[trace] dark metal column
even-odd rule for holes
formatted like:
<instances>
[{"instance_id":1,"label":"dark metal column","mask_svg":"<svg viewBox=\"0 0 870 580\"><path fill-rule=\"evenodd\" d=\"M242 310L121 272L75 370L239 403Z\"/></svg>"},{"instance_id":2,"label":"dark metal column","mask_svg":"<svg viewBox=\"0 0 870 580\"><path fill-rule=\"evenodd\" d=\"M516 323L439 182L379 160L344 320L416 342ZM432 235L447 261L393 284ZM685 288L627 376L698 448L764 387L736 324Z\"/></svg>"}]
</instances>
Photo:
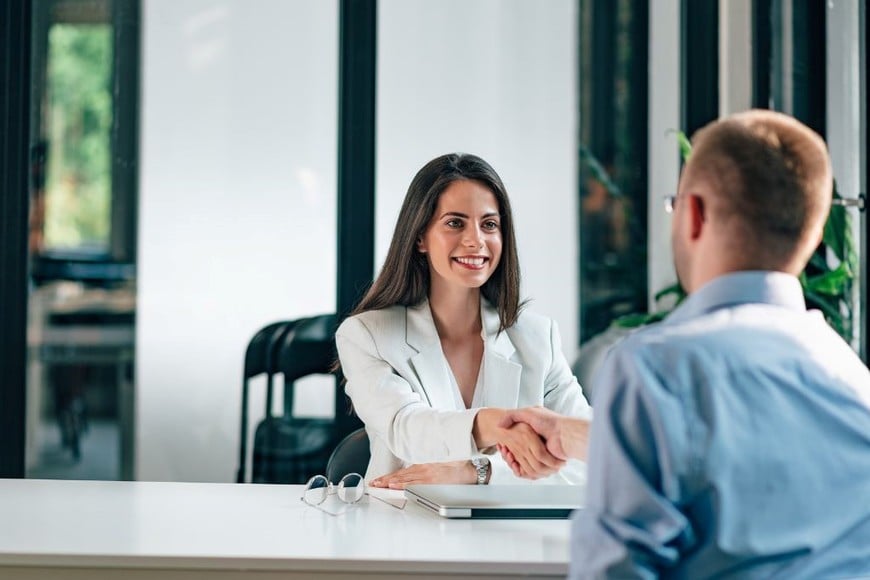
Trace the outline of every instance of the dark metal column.
<instances>
[{"instance_id":1,"label":"dark metal column","mask_svg":"<svg viewBox=\"0 0 870 580\"><path fill-rule=\"evenodd\" d=\"M683 0L681 13L682 45L681 49L682 71L682 129L689 137L698 129L719 116L719 86L718 82L719 70L719 0Z\"/></svg>"},{"instance_id":2,"label":"dark metal column","mask_svg":"<svg viewBox=\"0 0 870 580\"><path fill-rule=\"evenodd\" d=\"M752 62L753 70L752 107L770 109L771 83L772 33L771 13L772 9L771 0L753 0L752 27Z\"/></svg>"},{"instance_id":3,"label":"dark metal column","mask_svg":"<svg viewBox=\"0 0 870 580\"><path fill-rule=\"evenodd\" d=\"M793 42L792 51L793 115L825 138L826 135L826 89L827 85L826 66L827 42L826 19L826 0L807 0L792 3Z\"/></svg>"},{"instance_id":4,"label":"dark metal column","mask_svg":"<svg viewBox=\"0 0 870 580\"><path fill-rule=\"evenodd\" d=\"M337 312L340 318L349 313L372 281L374 266L375 142L376 104L375 98L376 80L376 0L341 0L340 12L339 111L337 229Z\"/></svg>"},{"instance_id":5,"label":"dark metal column","mask_svg":"<svg viewBox=\"0 0 870 580\"><path fill-rule=\"evenodd\" d=\"M340 8L339 51L339 106L337 232L337 299L336 310L339 321L351 311L371 283L374 269L375 145L376 111L376 58L377 0L341 0ZM338 439L363 424L350 411L350 404L339 383L335 401L336 435Z\"/></svg>"},{"instance_id":6,"label":"dark metal column","mask_svg":"<svg viewBox=\"0 0 870 580\"><path fill-rule=\"evenodd\" d=\"M22 478L25 474L25 408L26 402L25 377L27 302L29 136L31 21L31 2L27 0L6 0L0 4L0 109L0 478Z\"/></svg>"}]
</instances>

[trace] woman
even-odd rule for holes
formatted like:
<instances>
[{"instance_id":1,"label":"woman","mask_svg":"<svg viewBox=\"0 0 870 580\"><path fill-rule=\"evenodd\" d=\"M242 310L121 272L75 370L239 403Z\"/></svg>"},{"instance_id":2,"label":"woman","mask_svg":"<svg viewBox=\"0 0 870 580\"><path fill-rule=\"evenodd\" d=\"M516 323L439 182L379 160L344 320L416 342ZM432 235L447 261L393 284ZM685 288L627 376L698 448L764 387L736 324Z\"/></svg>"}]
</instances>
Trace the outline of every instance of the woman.
<instances>
[{"instance_id":1,"label":"woman","mask_svg":"<svg viewBox=\"0 0 870 580\"><path fill-rule=\"evenodd\" d=\"M474 155L448 154L430 161L414 176L402 206L386 260L377 279L354 312L338 329L336 339L340 362L347 381L346 390L370 437L371 455L367 476L373 486L400 488L412 483L507 483L516 478L499 455L487 460L482 455L499 443L507 446L520 464L531 466L536 473L557 473L564 463L548 454L540 438L527 425L499 426L507 409L541 404L561 414L588 418L592 413L562 353L558 331L551 320L522 311L519 298L520 278L511 210L503 183L489 164ZM583 464L567 467L549 479L561 482L583 482Z\"/></svg>"}]
</instances>

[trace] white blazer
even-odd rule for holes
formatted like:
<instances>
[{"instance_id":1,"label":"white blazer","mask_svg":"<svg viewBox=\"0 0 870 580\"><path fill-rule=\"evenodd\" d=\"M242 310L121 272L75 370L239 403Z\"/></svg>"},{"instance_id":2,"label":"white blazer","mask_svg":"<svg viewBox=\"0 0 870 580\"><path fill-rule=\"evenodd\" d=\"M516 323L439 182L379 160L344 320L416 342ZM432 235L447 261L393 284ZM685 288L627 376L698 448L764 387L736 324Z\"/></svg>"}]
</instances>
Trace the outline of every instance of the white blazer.
<instances>
[{"instance_id":1,"label":"white blazer","mask_svg":"<svg viewBox=\"0 0 870 580\"><path fill-rule=\"evenodd\" d=\"M370 438L371 458L365 477L371 479L413 464L465 460L480 454L472 436L473 421L479 407L515 408L542 405L561 414L591 419L591 409L561 350L560 337L555 323L550 319L524 311L513 326L498 334L499 318L496 310L483 299L481 305L484 345L482 376L475 393L472 409L466 409L450 372L449 365L443 353L428 301L413 307L396 306L367 312L346 319L336 332L336 344L346 382L346 391ZM585 483L585 463L570 460L568 465L555 475L538 481L556 483ZM529 483L515 477L499 455L490 456L492 464L491 483Z\"/></svg>"}]
</instances>

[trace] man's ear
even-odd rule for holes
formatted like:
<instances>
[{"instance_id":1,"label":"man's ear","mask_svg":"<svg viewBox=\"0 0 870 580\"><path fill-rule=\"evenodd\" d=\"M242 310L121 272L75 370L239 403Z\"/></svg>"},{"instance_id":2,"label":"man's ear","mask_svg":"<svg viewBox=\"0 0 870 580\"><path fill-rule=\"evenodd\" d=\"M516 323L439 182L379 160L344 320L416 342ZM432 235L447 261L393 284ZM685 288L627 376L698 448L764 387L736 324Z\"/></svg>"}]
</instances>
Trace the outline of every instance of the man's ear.
<instances>
[{"instance_id":1,"label":"man's ear","mask_svg":"<svg viewBox=\"0 0 870 580\"><path fill-rule=\"evenodd\" d=\"M705 222L705 206L703 198L694 194L687 194L686 199L690 223L690 234L692 240L697 240L701 235Z\"/></svg>"}]
</instances>

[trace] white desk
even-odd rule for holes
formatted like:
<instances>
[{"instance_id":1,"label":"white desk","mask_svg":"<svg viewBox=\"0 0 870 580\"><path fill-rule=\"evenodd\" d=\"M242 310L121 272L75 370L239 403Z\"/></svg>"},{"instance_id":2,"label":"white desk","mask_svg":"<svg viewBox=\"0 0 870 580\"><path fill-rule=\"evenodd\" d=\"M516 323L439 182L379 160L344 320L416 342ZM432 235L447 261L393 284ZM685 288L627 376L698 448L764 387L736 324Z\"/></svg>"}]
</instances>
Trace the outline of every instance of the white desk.
<instances>
[{"instance_id":1,"label":"white desk","mask_svg":"<svg viewBox=\"0 0 870 580\"><path fill-rule=\"evenodd\" d=\"M565 577L568 568L569 522L565 520L445 520L409 502L402 511L370 498L335 518L299 501L301 486L184 483L0 480L0 578L152 578L170 579L303 578L329 579L394 577L419 579L455 577L496 578L519 576L530 578ZM338 510L344 506L332 496L325 505Z\"/></svg>"}]
</instances>

